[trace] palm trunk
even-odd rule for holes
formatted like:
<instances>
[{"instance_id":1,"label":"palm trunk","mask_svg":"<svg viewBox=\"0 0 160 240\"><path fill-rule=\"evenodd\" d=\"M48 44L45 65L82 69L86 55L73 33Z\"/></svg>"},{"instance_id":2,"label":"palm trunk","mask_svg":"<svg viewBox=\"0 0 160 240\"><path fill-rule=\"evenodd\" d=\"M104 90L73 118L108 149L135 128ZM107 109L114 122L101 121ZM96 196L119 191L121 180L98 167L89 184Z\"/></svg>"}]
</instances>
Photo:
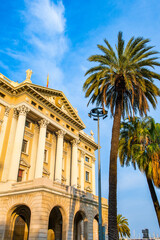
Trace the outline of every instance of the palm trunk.
<instances>
[{"instance_id":1,"label":"palm trunk","mask_svg":"<svg viewBox=\"0 0 160 240\"><path fill-rule=\"evenodd\" d=\"M117 240L119 239L118 235L117 224L117 160L118 150L119 140L120 128L122 109L122 102L121 98L117 99L113 125L112 132L111 148L110 155L110 159L109 178L109 205L108 224L108 234L109 240Z\"/></svg>"},{"instance_id":2,"label":"palm trunk","mask_svg":"<svg viewBox=\"0 0 160 240\"><path fill-rule=\"evenodd\" d=\"M148 185L150 192L153 203L157 217L159 225L160 228L160 208L156 193L152 182L152 179L146 176Z\"/></svg>"}]
</instances>

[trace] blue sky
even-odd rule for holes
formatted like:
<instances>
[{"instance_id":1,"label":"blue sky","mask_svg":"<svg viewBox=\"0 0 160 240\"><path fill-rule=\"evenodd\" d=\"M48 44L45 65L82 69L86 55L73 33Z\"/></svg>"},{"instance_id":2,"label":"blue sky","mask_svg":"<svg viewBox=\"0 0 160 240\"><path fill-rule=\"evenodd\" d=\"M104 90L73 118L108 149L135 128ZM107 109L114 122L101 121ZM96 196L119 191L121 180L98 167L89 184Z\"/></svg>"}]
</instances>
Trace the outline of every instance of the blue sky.
<instances>
[{"instance_id":1,"label":"blue sky","mask_svg":"<svg viewBox=\"0 0 160 240\"><path fill-rule=\"evenodd\" d=\"M8 0L1 3L0 8L1 16L0 27L1 31L0 46L0 72L12 80L21 82L25 80L25 72L29 67L33 72L32 79L33 83L45 86L48 72L50 77L49 83L49 87L63 91L74 107L77 108L80 116L86 125L86 132L90 133L91 128L95 133L95 139L97 139L96 128L96 123L89 119L87 114L93 106L86 107L87 102L82 91L82 86L85 79L84 75L86 70L92 66L87 60L90 55L98 53L97 44L102 44L105 37L114 47L117 40L118 31L122 31L125 40L127 41L133 36L141 36L151 39L151 45L154 45L156 50L160 51L160 0L106 0L101 0L97 1L93 0L65 0L61 1L51 0ZM132 169L132 166L127 168L121 168L118 162L118 211L128 219L131 230L132 237L137 237L141 236L141 230L145 228L149 228L150 234L160 235L156 217L150 195L144 175ZM108 174L112 119L109 117L101 122L101 141L102 187L102 193L104 197L108 198ZM160 123L160 106L158 103L156 112L151 109L149 115L155 117L156 121ZM160 196L160 191L157 189L157 195ZM160 69L156 70L160 73Z\"/></svg>"}]
</instances>

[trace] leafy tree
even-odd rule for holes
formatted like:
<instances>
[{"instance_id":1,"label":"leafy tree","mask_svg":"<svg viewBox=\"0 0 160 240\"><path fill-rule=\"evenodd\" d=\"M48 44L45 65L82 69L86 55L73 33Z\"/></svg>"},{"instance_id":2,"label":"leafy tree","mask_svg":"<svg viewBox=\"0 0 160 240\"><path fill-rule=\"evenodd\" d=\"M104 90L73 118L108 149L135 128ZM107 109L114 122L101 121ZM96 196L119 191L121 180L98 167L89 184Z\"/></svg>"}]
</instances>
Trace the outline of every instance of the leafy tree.
<instances>
[{"instance_id":1,"label":"leafy tree","mask_svg":"<svg viewBox=\"0 0 160 240\"><path fill-rule=\"evenodd\" d=\"M118 214L117 217L117 226L119 237L119 238L123 239L123 237L130 237L130 231L129 227L128 220L120 214Z\"/></svg>"},{"instance_id":2,"label":"leafy tree","mask_svg":"<svg viewBox=\"0 0 160 240\"><path fill-rule=\"evenodd\" d=\"M153 71L155 66L160 66L156 56L157 52L152 50L153 46L146 46L150 39L144 39L141 37L136 38L132 37L127 44L125 48L124 41L122 37L122 32L119 32L118 37L118 41L115 52L109 43L105 38L105 46L99 45L97 46L103 53L89 57L89 61L98 63L98 66L93 67L88 70L85 75L89 75L84 84L83 89L85 92L85 97L89 97L89 103L95 104L98 106L105 106L111 110L111 114L114 118L112 130L112 134L110 156L109 181L109 220L108 218L109 226L108 230L109 236L109 240L114 240L118 239L117 222L117 159L119 139L121 117L125 118L126 116L138 113L141 115L146 114L149 109L149 101L155 109L157 101L156 97L160 95L158 88L153 82L156 79L160 80L160 75Z\"/></svg>"},{"instance_id":3,"label":"leafy tree","mask_svg":"<svg viewBox=\"0 0 160 240\"><path fill-rule=\"evenodd\" d=\"M160 124L156 123L153 118L149 117L141 120L140 118L134 118L128 119L124 122L122 122L121 126L119 146L119 155L120 161L122 166L126 165L129 166L131 162L133 166L136 170L136 166L138 166L139 170L145 173L149 189L156 213L159 225L160 227L160 208L159 204L154 187L153 182L158 187L160 187L160 173L159 169L160 153Z\"/></svg>"}]
</instances>

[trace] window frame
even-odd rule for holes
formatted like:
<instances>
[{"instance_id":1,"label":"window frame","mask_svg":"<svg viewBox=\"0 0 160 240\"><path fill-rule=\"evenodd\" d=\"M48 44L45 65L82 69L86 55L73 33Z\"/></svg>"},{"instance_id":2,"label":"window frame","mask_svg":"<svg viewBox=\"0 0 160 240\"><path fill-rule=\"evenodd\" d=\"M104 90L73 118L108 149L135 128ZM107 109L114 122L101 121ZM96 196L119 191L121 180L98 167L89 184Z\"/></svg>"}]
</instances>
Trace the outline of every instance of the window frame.
<instances>
[{"instance_id":1,"label":"window frame","mask_svg":"<svg viewBox=\"0 0 160 240\"><path fill-rule=\"evenodd\" d=\"M44 149L44 158L43 162L47 164L48 164L48 150L46 149Z\"/></svg>"},{"instance_id":2,"label":"window frame","mask_svg":"<svg viewBox=\"0 0 160 240\"><path fill-rule=\"evenodd\" d=\"M23 139L22 146L22 151L21 152L25 154L28 154L28 149L29 141L25 139ZM26 142L26 149L25 150L27 151L23 151L23 143Z\"/></svg>"},{"instance_id":3,"label":"window frame","mask_svg":"<svg viewBox=\"0 0 160 240\"><path fill-rule=\"evenodd\" d=\"M31 121L27 119L26 118L25 127L28 127L26 128L31 129ZM29 126L26 125L26 122L30 123L29 124Z\"/></svg>"},{"instance_id":4,"label":"window frame","mask_svg":"<svg viewBox=\"0 0 160 240\"><path fill-rule=\"evenodd\" d=\"M20 167L18 171L17 182L22 182L23 180L23 175L25 171L22 169ZM20 171L22 173L20 177L19 175Z\"/></svg>"},{"instance_id":5,"label":"window frame","mask_svg":"<svg viewBox=\"0 0 160 240\"><path fill-rule=\"evenodd\" d=\"M85 162L89 163L90 162L90 158L87 156L85 156ZM87 159L89 160L86 160Z\"/></svg>"},{"instance_id":6,"label":"window frame","mask_svg":"<svg viewBox=\"0 0 160 240\"><path fill-rule=\"evenodd\" d=\"M90 172L89 171L85 171L85 180L86 182L90 182ZM87 176L88 176L88 179L87 179ZM89 174L87 175L87 174Z\"/></svg>"}]
</instances>

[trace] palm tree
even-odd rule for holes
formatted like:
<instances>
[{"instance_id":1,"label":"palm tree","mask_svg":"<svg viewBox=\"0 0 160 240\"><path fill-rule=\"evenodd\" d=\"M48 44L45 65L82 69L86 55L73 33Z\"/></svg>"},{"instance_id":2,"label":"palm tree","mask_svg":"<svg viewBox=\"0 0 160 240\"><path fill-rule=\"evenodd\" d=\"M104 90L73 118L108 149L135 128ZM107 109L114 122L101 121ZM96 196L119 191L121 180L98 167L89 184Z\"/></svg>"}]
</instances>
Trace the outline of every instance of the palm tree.
<instances>
[{"instance_id":1,"label":"palm tree","mask_svg":"<svg viewBox=\"0 0 160 240\"><path fill-rule=\"evenodd\" d=\"M130 231L128 221L128 219L127 219L120 214L118 214L117 217L117 226L119 238L123 239L123 237L130 237Z\"/></svg>"},{"instance_id":2,"label":"palm tree","mask_svg":"<svg viewBox=\"0 0 160 240\"><path fill-rule=\"evenodd\" d=\"M149 109L149 101L155 109L157 101L156 97L160 95L159 90L153 82L156 79L160 80L160 75L153 71L154 66L160 66L155 56L158 52L153 51L151 46L146 46L150 39L144 39L141 37L136 38L132 37L125 47L121 32L118 33L118 43L116 47L116 53L106 39L104 41L106 46L98 45L98 48L102 51L103 55L93 55L89 57L89 61L99 63L98 66L93 67L87 71L85 75L89 75L84 84L83 89L85 92L85 97L90 97L88 104L90 103L110 108L111 114L114 118L112 130L112 134L110 156L109 181L109 213L108 218L109 226L108 230L109 236L109 240L114 240L118 239L117 222L117 159L119 139L121 117L125 117L139 112L140 115L146 114Z\"/></svg>"},{"instance_id":3,"label":"palm tree","mask_svg":"<svg viewBox=\"0 0 160 240\"><path fill-rule=\"evenodd\" d=\"M158 172L160 156L160 124L156 123L153 118L149 117L141 120L140 118L134 118L128 119L124 122L122 122L121 127L120 133L119 150L119 155L121 166L127 165L128 167L131 162L135 170L137 165L140 171L145 173L150 193L157 217L159 225L160 227L160 208L157 196L154 187L153 182L158 187L160 187L159 176L160 178L160 172Z\"/></svg>"}]
</instances>

